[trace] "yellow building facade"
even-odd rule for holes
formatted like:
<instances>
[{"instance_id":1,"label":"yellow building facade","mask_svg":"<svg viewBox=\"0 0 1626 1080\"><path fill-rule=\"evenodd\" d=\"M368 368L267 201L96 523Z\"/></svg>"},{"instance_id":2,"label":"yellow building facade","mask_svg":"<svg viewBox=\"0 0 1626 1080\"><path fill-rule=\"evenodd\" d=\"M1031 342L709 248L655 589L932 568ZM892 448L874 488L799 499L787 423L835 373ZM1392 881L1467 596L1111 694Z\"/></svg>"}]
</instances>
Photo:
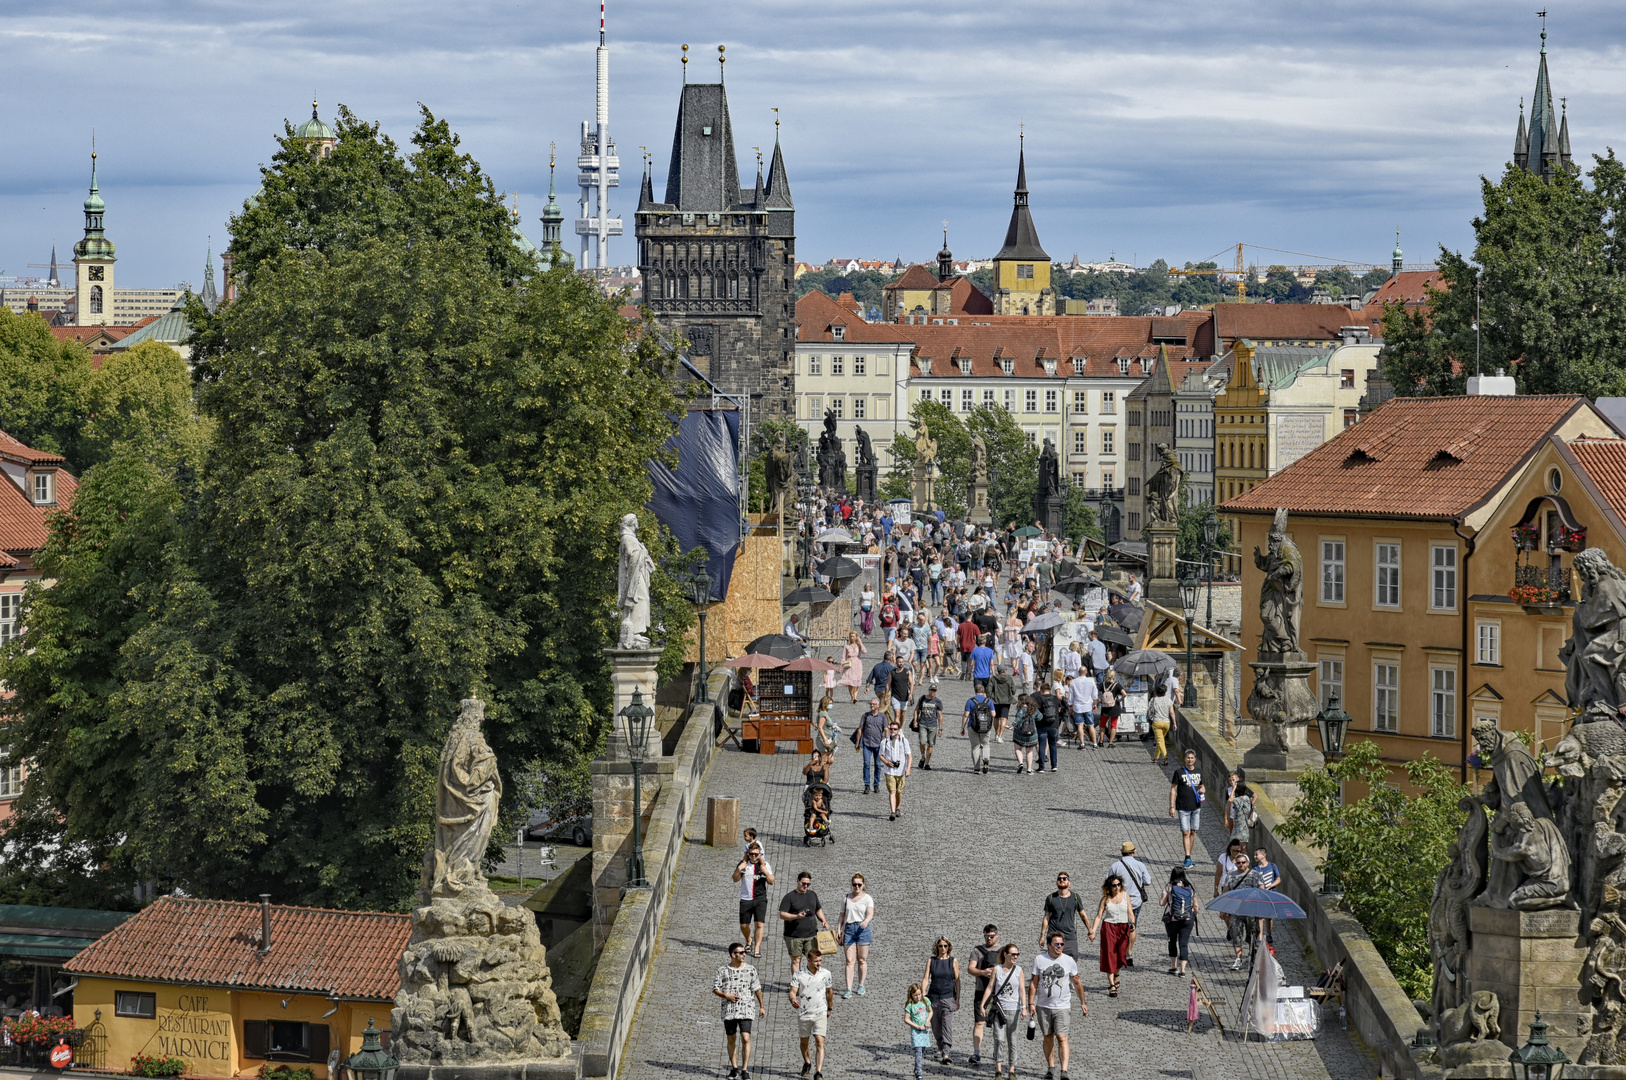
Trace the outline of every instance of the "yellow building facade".
<instances>
[{"instance_id":1,"label":"yellow building facade","mask_svg":"<svg viewBox=\"0 0 1626 1080\"><path fill-rule=\"evenodd\" d=\"M1254 367L1254 344L1243 339L1234 344L1231 378L1213 403L1215 451L1214 468L1215 500L1223 503L1246 493L1268 476L1267 458L1268 440L1268 392L1258 384ZM1232 536L1239 536L1239 520L1234 516L1227 516Z\"/></svg>"},{"instance_id":2,"label":"yellow building facade","mask_svg":"<svg viewBox=\"0 0 1626 1080\"><path fill-rule=\"evenodd\" d=\"M1040 244L1029 206L1029 195L1025 173L1025 140L1019 156L1019 168L1013 208L1004 244L994 260L994 313L1001 315L1024 315L1045 316L1057 314L1055 294L1051 284L1051 260Z\"/></svg>"}]
</instances>

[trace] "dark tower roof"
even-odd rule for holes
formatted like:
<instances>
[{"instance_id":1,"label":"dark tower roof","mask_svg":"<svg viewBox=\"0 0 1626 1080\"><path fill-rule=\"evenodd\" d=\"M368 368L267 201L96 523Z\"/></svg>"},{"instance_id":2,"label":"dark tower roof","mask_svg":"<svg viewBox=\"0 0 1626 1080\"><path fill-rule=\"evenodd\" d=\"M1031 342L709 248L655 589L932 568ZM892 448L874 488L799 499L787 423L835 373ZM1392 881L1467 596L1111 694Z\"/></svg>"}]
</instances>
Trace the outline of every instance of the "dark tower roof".
<instances>
[{"instance_id":1,"label":"dark tower roof","mask_svg":"<svg viewBox=\"0 0 1626 1080\"><path fill-rule=\"evenodd\" d=\"M642 211L652 208L655 204L652 187L652 179L649 166L646 162L643 174L639 204L637 210Z\"/></svg>"},{"instance_id":2,"label":"dark tower roof","mask_svg":"<svg viewBox=\"0 0 1626 1080\"><path fill-rule=\"evenodd\" d=\"M1003 247L996 256L996 260L1049 261L1049 257L1039 244L1036 230L1030 214L1027 184L1025 174L1025 138L1019 153L1019 168L1013 208Z\"/></svg>"},{"instance_id":3,"label":"dark tower roof","mask_svg":"<svg viewBox=\"0 0 1626 1080\"><path fill-rule=\"evenodd\" d=\"M1571 171L1566 115L1561 119L1554 107L1547 64L1546 32L1543 28L1536 84L1528 127L1525 126L1522 108L1515 146L1515 164L1526 171L1540 174L1545 179L1550 179L1558 170Z\"/></svg>"},{"instance_id":4,"label":"dark tower roof","mask_svg":"<svg viewBox=\"0 0 1626 1080\"><path fill-rule=\"evenodd\" d=\"M943 246L937 257L937 274L939 281L945 281L954 275L953 258L947 239L947 231L946 226L943 230Z\"/></svg>"},{"instance_id":5,"label":"dark tower roof","mask_svg":"<svg viewBox=\"0 0 1626 1080\"><path fill-rule=\"evenodd\" d=\"M766 191L768 209L793 209L793 204L782 154L776 130L776 140L771 161Z\"/></svg>"},{"instance_id":6,"label":"dark tower roof","mask_svg":"<svg viewBox=\"0 0 1626 1080\"><path fill-rule=\"evenodd\" d=\"M725 89L719 84L686 84L683 88L675 131L664 202L683 212L717 213L729 210L739 198L740 184Z\"/></svg>"}]
</instances>

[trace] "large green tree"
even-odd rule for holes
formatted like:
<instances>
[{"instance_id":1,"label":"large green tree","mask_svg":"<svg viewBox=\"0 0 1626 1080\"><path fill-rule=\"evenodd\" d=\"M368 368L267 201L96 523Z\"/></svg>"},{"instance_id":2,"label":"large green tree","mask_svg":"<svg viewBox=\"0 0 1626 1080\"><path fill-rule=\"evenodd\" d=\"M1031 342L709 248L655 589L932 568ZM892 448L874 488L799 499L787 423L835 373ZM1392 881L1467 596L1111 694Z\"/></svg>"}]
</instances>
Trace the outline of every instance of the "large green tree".
<instances>
[{"instance_id":1,"label":"large green tree","mask_svg":"<svg viewBox=\"0 0 1626 1080\"><path fill-rule=\"evenodd\" d=\"M341 114L339 147L326 160L285 139L260 198L233 222L241 298L212 315L193 305L199 402L215 429L201 461L165 469L119 454L106 466L146 479L145 496L90 471L84 498L53 529L56 588L29 593L26 637L5 655L5 679L17 689L18 749L44 765L25 795L35 827L55 816L63 843L93 846L118 835L103 876L157 880L210 896L272 895L321 905L398 907L409 901L431 825L438 751L459 699L474 693L488 701L486 732L505 767L574 756L603 737L611 701L604 647L613 643L617 521L650 497L646 465L676 428L672 356L649 327L629 324L588 280L560 268L542 273L517 246L495 190L442 124L426 113L406 158L372 126ZM669 640L662 671L675 671L692 612L664 570L654 580L654 611ZM105 600L93 625L67 606L86 589ZM664 564L672 547L645 514L644 539ZM80 656L88 636L98 645L93 668Z\"/></svg>"},{"instance_id":2,"label":"large green tree","mask_svg":"<svg viewBox=\"0 0 1626 1080\"><path fill-rule=\"evenodd\" d=\"M1517 377L1519 392L1579 394L1591 397L1626 393L1626 370L1618 361L1626 347L1626 235L1620 231L1626 204L1626 170L1611 151L1596 161L1587 177L1561 172L1548 181L1510 165L1499 181L1482 180L1483 212L1474 219L1475 243L1472 259L1442 248L1439 261L1441 287L1432 291L1427 311L1392 308L1384 315L1385 373L1400 395L1460 394L1465 376L1500 368Z\"/></svg>"},{"instance_id":3,"label":"large green tree","mask_svg":"<svg viewBox=\"0 0 1626 1080\"><path fill-rule=\"evenodd\" d=\"M57 341L44 319L35 314L18 315L0 307L0 429L34 449L62 454L67 458L70 471L80 472L90 464L81 455L80 439L84 421L86 389L93 373L90 353L76 342Z\"/></svg>"}]
</instances>

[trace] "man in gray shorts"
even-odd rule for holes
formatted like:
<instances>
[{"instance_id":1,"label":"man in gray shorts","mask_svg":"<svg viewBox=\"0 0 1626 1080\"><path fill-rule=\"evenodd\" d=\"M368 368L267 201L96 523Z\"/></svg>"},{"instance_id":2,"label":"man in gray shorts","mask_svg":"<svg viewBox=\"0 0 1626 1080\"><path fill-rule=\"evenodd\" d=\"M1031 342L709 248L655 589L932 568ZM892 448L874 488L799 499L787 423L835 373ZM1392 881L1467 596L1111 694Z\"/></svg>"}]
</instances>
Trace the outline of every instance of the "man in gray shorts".
<instances>
[{"instance_id":1,"label":"man in gray shorts","mask_svg":"<svg viewBox=\"0 0 1626 1080\"><path fill-rule=\"evenodd\" d=\"M915 704L914 726L918 733L922 760L919 767L930 772L932 755L937 742L941 724L943 709L941 700L938 696L938 684L935 678L930 681L927 691Z\"/></svg>"},{"instance_id":2,"label":"man in gray shorts","mask_svg":"<svg viewBox=\"0 0 1626 1080\"><path fill-rule=\"evenodd\" d=\"M1084 990L1079 978L1077 962L1062 951L1064 936L1059 932L1052 932L1047 938L1047 949L1033 960L1031 974L1038 1031L1043 1037L1043 1045L1047 1068L1046 1076L1054 1079L1054 1071L1059 1064L1060 1080L1068 1080L1070 1011L1073 990L1077 992L1082 1016L1089 1015Z\"/></svg>"},{"instance_id":3,"label":"man in gray shorts","mask_svg":"<svg viewBox=\"0 0 1626 1080\"><path fill-rule=\"evenodd\" d=\"M891 676L890 703L895 723L901 728L905 722L904 714L911 704L913 688L913 675L912 666L907 656L900 653L895 661L895 666Z\"/></svg>"}]
</instances>

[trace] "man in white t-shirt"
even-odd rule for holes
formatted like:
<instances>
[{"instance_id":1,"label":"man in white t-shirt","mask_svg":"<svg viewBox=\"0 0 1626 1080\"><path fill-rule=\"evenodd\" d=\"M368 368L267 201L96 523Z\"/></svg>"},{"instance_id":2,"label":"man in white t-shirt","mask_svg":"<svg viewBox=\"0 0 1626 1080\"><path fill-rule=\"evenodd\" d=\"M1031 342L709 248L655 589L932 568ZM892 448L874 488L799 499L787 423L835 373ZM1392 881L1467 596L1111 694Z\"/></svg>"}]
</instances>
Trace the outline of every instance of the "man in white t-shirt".
<instances>
[{"instance_id":1,"label":"man in white t-shirt","mask_svg":"<svg viewBox=\"0 0 1626 1080\"><path fill-rule=\"evenodd\" d=\"M882 742L879 751L880 764L885 777L886 789L888 793L891 813L889 819L894 821L901 812L901 799L904 787L912 766L912 752L909 740L901 735L900 724L894 720L889 726L887 737Z\"/></svg>"},{"instance_id":2,"label":"man in white t-shirt","mask_svg":"<svg viewBox=\"0 0 1626 1080\"><path fill-rule=\"evenodd\" d=\"M823 1080L822 1068L824 1063L828 1017L833 1009L833 982L830 970L822 968L821 955L816 949L806 955L807 966L793 975L788 992L790 1005L797 1010L801 1053L804 1061L803 1076L812 1067L814 1080ZM810 1039L814 1052L810 1055Z\"/></svg>"},{"instance_id":3,"label":"man in white t-shirt","mask_svg":"<svg viewBox=\"0 0 1626 1080\"><path fill-rule=\"evenodd\" d=\"M1069 707L1078 730L1080 749L1087 737L1093 746L1100 747L1100 736L1096 713L1098 689L1093 677L1081 673L1067 684Z\"/></svg>"},{"instance_id":4,"label":"man in white t-shirt","mask_svg":"<svg viewBox=\"0 0 1626 1080\"><path fill-rule=\"evenodd\" d=\"M1031 971L1034 1003L1039 1033L1043 1035L1047 1075L1059 1065L1061 1080L1066 1080L1070 1051L1068 1035L1072 994L1076 990L1083 1017L1088 1015L1085 992L1079 977L1077 963L1063 952L1065 936L1058 931L1050 933L1046 951L1035 958Z\"/></svg>"}]
</instances>

